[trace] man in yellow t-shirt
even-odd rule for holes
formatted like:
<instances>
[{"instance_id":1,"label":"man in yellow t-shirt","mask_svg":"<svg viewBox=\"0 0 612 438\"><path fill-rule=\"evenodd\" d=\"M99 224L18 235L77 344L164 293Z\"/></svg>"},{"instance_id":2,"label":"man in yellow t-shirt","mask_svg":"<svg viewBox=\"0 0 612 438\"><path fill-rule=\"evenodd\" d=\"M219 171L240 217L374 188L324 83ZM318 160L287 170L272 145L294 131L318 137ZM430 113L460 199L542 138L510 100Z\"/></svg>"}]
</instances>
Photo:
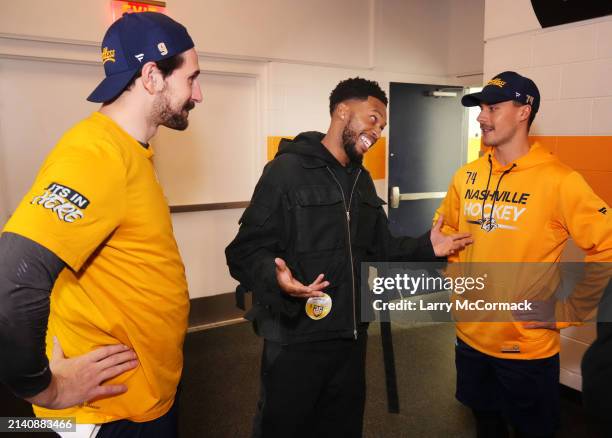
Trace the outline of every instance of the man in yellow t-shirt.
<instances>
[{"instance_id":1,"label":"man in yellow t-shirt","mask_svg":"<svg viewBox=\"0 0 612 438\"><path fill-rule=\"evenodd\" d=\"M106 77L87 100L103 103L101 109L66 132L48 156L31 187L0 235L0 349L12 360L0 362L0 378L15 394L31 402L38 417L75 417L77 422L91 428L86 436L176 436L174 401L182 369L182 348L187 326L189 303L183 264L174 238L169 210L152 164L153 149L148 144L160 125L179 130L187 129L189 111L203 99L198 81L199 65L193 42L183 26L161 13L126 14L109 27L101 47Z\"/></svg>"}]
</instances>

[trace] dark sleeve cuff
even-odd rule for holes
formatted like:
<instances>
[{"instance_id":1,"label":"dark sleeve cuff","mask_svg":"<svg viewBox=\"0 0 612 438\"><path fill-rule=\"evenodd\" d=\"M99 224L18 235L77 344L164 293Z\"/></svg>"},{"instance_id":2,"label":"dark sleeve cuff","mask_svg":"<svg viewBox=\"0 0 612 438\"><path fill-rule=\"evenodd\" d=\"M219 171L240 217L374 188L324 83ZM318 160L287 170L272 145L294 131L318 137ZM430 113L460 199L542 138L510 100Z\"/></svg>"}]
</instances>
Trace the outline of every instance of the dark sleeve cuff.
<instances>
[{"instance_id":1,"label":"dark sleeve cuff","mask_svg":"<svg viewBox=\"0 0 612 438\"><path fill-rule=\"evenodd\" d=\"M51 371L47 365L41 373L33 375L21 375L5 382L11 391L17 396L21 398L28 398L40 393L50 385L52 377Z\"/></svg>"},{"instance_id":2,"label":"dark sleeve cuff","mask_svg":"<svg viewBox=\"0 0 612 438\"><path fill-rule=\"evenodd\" d=\"M418 261L443 261L447 259L444 257L438 257L435 255L430 236L431 231L430 230L417 238L417 247L414 256Z\"/></svg>"}]
</instances>

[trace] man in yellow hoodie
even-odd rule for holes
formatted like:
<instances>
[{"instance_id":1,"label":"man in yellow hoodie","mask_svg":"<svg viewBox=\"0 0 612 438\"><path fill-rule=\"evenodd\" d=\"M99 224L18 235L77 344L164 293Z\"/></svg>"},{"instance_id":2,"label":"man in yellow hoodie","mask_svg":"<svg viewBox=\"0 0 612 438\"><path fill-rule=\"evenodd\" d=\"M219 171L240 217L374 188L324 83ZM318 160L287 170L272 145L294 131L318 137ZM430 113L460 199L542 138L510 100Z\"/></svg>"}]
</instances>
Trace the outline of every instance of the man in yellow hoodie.
<instances>
[{"instance_id":1,"label":"man in yellow hoodie","mask_svg":"<svg viewBox=\"0 0 612 438\"><path fill-rule=\"evenodd\" d=\"M514 72L506 71L491 79L481 92L463 96L463 106L480 106L481 110L478 120L481 126L483 143L489 148L480 158L464 166L455 173L445 198L435 215L444 215L447 231L471 233L475 243L449 260L461 262L558 262L569 237L587 253L586 261L612 261L612 216L606 203L596 195L580 175L564 164L539 144L530 145L528 138L529 129L539 108L541 94L533 81ZM479 437L508 437L507 421L515 429L517 437L554 437L559 422L559 330L568 324L549 322L498 322L482 323L458 322L456 352L457 382L456 398L472 409L476 418Z\"/></svg>"}]
</instances>

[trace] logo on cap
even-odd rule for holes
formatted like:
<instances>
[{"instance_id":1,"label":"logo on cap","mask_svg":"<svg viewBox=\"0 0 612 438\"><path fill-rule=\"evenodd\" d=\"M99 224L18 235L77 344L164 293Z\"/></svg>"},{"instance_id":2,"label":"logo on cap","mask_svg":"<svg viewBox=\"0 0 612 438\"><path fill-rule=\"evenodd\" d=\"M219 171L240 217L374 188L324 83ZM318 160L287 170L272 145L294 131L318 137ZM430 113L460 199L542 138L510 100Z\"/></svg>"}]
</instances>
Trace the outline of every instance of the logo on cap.
<instances>
[{"instance_id":1,"label":"logo on cap","mask_svg":"<svg viewBox=\"0 0 612 438\"><path fill-rule=\"evenodd\" d=\"M526 102L531 105L533 105L534 99L534 97L530 95L526 95Z\"/></svg>"},{"instance_id":2,"label":"logo on cap","mask_svg":"<svg viewBox=\"0 0 612 438\"><path fill-rule=\"evenodd\" d=\"M104 47L101 54L103 65L108 61L115 62L115 51L114 49L110 50L106 47Z\"/></svg>"},{"instance_id":3,"label":"logo on cap","mask_svg":"<svg viewBox=\"0 0 612 438\"><path fill-rule=\"evenodd\" d=\"M164 42L160 42L157 46L158 50L159 50L160 54L164 56L168 54L168 50Z\"/></svg>"},{"instance_id":4,"label":"logo on cap","mask_svg":"<svg viewBox=\"0 0 612 438\"><path fill-rule=\"evenodd\" d=\"M492 85L497 86L501 88L506 84L506 82L498 78L494 78L487 83L487 85Z\"/></svg>"},{"instance_id":5,"label":"logo on cap","mask_svg":"<svg viewBox=\"0 0 612 438\"><path fill-rule=\"evenodd\" d=\"M144 54L142 53L134 55L139 62L143 62L142 61L144 57Z\"/></svg>"}]
</instances>

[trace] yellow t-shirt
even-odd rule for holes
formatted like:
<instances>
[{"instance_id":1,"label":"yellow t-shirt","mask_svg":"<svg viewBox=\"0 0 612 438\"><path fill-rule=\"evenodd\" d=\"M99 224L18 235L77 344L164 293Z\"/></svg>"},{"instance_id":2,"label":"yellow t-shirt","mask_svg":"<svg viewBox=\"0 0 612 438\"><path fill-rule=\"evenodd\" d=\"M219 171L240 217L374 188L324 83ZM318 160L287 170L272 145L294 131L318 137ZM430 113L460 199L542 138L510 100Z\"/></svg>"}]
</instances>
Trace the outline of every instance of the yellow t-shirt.
<instances>
[{"instance_id":1,"label":"yellow t-shirt","mask_svg":"<svg viewBox=\"0 0 612 438\"><path fill-rule=\"evenodd\" d=\"M76 417L78 423L102 423L123 419L140 422L156 419L166 413L172 406L182 369L182 348L187 326L189 301L184 269L173 234L168 205L155 175L151 148L145 148L108 117L97 112L75 126L64 135L45 161L32 187L3 230L24 236L51 250L70 267L61 272L53 288L47 336L47 356L51 355L53 336L57 336L67 358L80 355L102 346L121 343L133 348L139 359L139 366L107 382L127 384L128 391L121 395L88 402L81 406L60 410L34 409L38 416Z\"/></svg>"}]
</instances>

